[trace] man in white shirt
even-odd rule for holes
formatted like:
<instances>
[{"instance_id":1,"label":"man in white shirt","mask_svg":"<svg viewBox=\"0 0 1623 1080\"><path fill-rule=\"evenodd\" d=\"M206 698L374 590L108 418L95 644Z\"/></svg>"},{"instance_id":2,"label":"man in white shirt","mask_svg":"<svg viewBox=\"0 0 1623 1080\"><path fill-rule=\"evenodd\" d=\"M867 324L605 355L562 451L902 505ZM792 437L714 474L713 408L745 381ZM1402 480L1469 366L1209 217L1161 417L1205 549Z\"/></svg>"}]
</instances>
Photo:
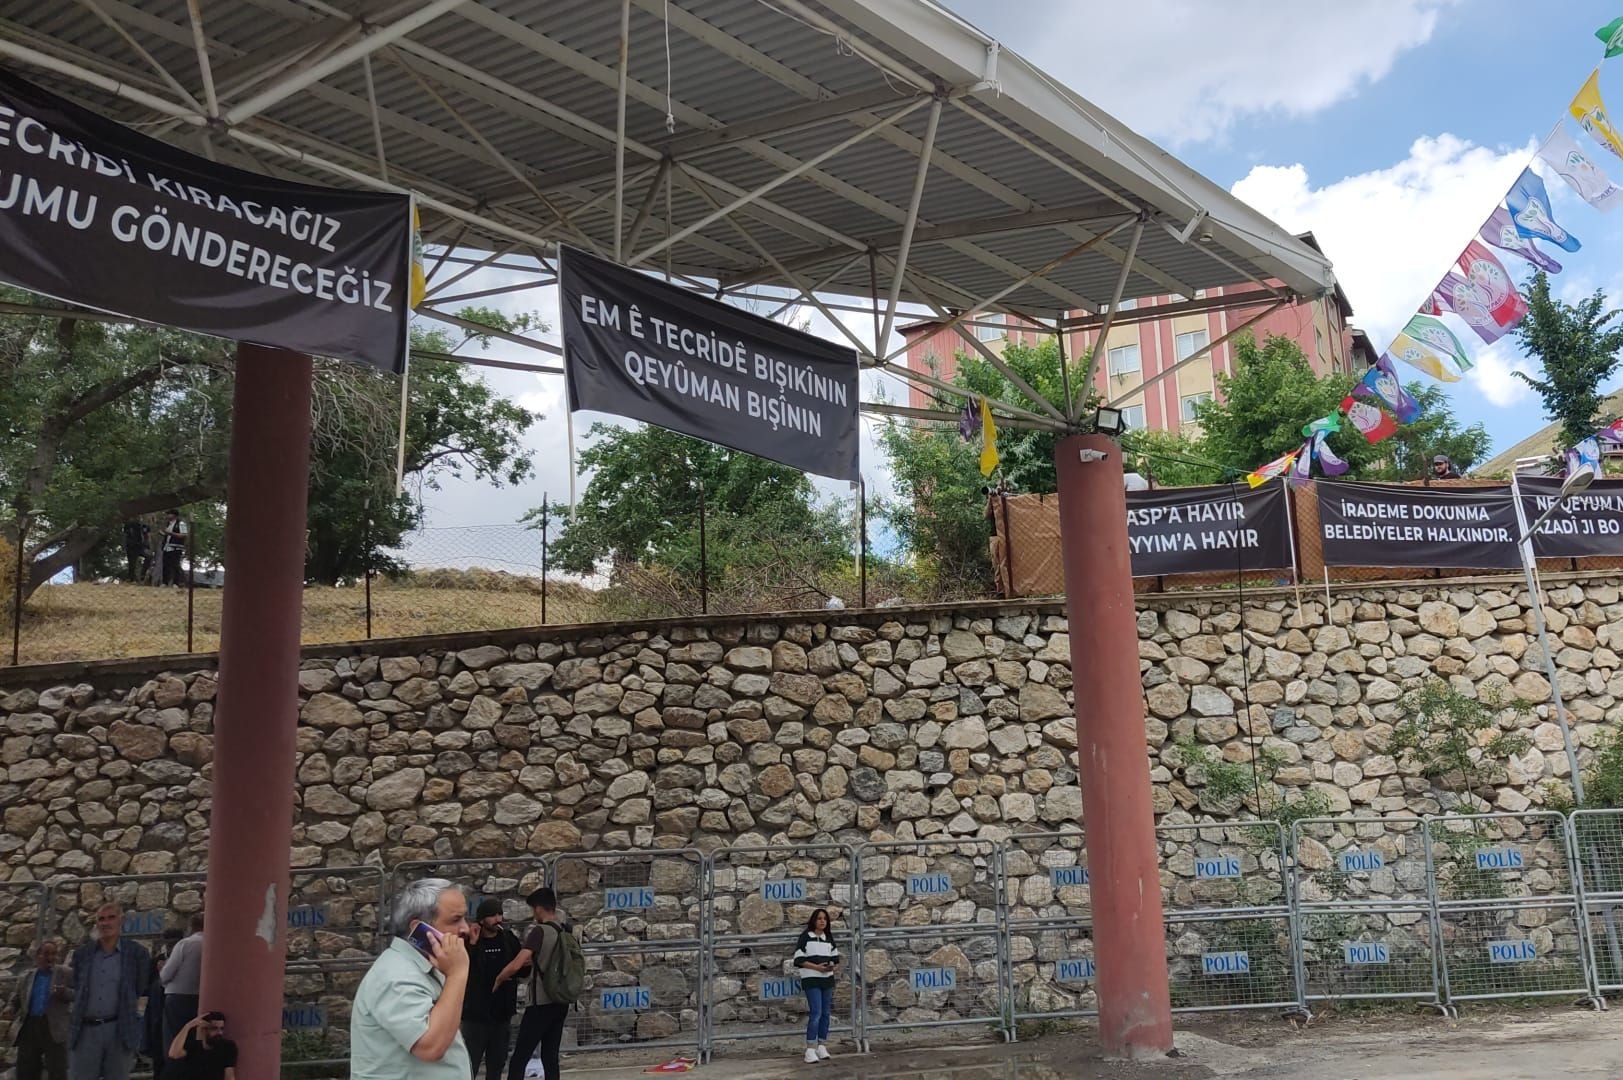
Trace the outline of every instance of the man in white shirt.
<instances>
[{"instance_id":1,"label":"man in white shirt","mask_svg":"<svg viewBox=\"0 0 1623 1080\"><path fill-rule=\"evenodd\" d=\"M181 1029L197 1016L199 1005L199 991L204 938L204 918L202 913L195 913L189 921L190 935L175 945L159 973L159 980L164 988L164 1015L162 1045L167 1047Z\"/></svg>"},{"instance_id":2,"label":"man in white shirt","mask_svg":"<svg viewBox=\"0 0 1623 1080\"><path fill-rule=\"evenodd\" d=\"M459 1028L469 969L469 957L464 940L468 932L466 897L445 879L424 879L409 884L395 897L391 921L396 935L359 984L351 1011L351 1080L469 1080L472 1064Z\"/></svg>"}]
</instances>

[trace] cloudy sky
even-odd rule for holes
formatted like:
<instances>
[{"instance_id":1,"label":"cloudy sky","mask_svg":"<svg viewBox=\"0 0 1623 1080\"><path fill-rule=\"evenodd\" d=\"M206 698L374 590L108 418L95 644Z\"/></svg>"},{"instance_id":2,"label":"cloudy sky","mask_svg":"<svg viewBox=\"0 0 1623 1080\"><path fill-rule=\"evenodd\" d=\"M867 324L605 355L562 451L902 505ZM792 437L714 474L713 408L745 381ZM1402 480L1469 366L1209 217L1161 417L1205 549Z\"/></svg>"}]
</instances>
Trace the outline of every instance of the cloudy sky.
<instances>
[{"instance_id":1,"label":"cloudy sky","mask_svg":"<svg viewBox=\"0 0 1623 1080\"><path fill-rule=\"evenodd\" d=\"M1402 325L1495 206L1601 55L1593 31L1623 10L1594 0L1529 5L1523 0L1247 0L1137 0L1129 5L1086 0L947 0L948 6L1291 230L1313 229L1331 258L1361 325L1382 347ZM547 492L555 499L568 497L561 380L503 373L491 378L502 390L547 416L532 433L539 475L521 491L452 484L426 495L433 526L510 522ZM1459 416L1487 424L1497 451L1542 427L1536 398L1509 372L1527 364L1507 338L1491 349L1477 349L1477 369L1450 389ZM1600 287L1623 301L1623 216L1608 217L1582 204L1554 177L1549 184L1557 219L1585 242L1556 282L1569 301ZM1602 72L1602 89L1617 109L1623 109L1623 67ZM873 489L886 487L878 455L865 452L865 472ZM1507 268L1520 277L1527 265L1506 255ZM1615 178L1623 175L1623 162L1607 159Z\"/></svg>"}]
</instances>

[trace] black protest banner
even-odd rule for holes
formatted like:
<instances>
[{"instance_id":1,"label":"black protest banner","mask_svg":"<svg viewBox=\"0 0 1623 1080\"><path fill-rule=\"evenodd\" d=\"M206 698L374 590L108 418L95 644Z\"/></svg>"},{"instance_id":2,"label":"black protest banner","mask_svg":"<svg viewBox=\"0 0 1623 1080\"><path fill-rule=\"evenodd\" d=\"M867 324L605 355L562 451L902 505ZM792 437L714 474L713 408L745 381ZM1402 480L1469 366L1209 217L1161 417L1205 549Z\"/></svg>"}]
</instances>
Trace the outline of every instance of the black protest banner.
<instances>
[{"instance_id":1,"label":"black protest banner","mask_svg":"<svg viewBox=\"0 0 1623 1080\"><path fill-rule=\"evenodd\" d=\"M1316 482L1324 565L1438 568L1506 569L1521 566L1514 546L1518 532L1508 487L1470 489L1349 483L1320 480Z\"/></svg>"},{"instance_id":2,"label":"black protest banner","mask_svg":"<svg viewBox=\"0 0 1623 1080\"><path fill-rule=\"evenodd\" d=\"M1534 554L1541 558L1623 556L1623 480L1595 480L1584 492L1568 497L1533 534ZM1562 481L1556 478L1518 477L1524 515L1529 527L1556 503Z\"/></svg>"},{"instance_id":3,"label":"black protest banner","mask_svg":"<svg viewBox=\"0 0 1623 1080\"><path fill-rule=\"evenodd\" d=\"M571 410L588 409L633 418L783 463L806 472L852 481L858 479L858 366L855 352L573 249L565 249L559 260L563 344Z\"/></svg>"},{"instance_id":4,"label":"black protest banner","mask_svg":"<svg viewBox=\"0 0 1623 1080\"><path fill-rule=\"evenodd\" d=\"M0 70L0 280L65 302L225 338L360 361L390 371L402 371L406 354L411 250L410 197L404 194L344 191L276 180L209 161L123 127Z\"/></svg>"},{"instance_id":5,"label":"black protest banner","mask_svg":"<svg viewBox=\"0 0 1623 1080\"><path fill-rule=\"evenodd\" d=\"M1287 568L1293 566L1286 496L1282 484L1269 484L1256 489L1234 485L1129 492L1127 496L1130 557L1133 577L1190 573L1250 571Z\"/></svg>"}]
</instances>

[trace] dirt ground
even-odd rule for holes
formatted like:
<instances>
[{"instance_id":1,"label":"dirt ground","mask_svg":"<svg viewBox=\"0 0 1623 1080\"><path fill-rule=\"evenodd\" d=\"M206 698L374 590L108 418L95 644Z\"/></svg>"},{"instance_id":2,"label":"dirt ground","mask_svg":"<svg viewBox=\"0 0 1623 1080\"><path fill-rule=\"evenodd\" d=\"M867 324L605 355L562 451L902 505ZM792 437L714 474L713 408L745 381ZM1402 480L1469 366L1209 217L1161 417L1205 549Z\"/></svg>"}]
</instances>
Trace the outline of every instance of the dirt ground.
<instances>
[{"instance_id":1,"label":"dirt ground","mask_svg":"<svg viewBox=\"0 0 1623 1080\"><path fill-rule=\"evenodd\" d=\"M875 1047L875 1053L858 1056L850 1046L830 1045L835 1058L813 1067L803 1063L795 1046L726 1048L710 1064L687 1075L715 1080L786 1080L814 1075L861 1080L1199 1080L1206 1078L1311 1078L1315 1080L1553 1080L1570 1077L1623 1077L1623 1015L1575 1010L1480 1011L1456 1020L1420 1012L1320 1017L1302 1027L1270 1016L1180 1023L1175 1056L1159 1063L1133 1064L1102 1060L1092 1030L1081 1028L1008 1045L968 1039L971 1029L944 1032L933 1046L920 1040L905 1048ZM645 1076L652 1059L633 1065L574 1057L565 1069L572 1080L631 1080Z\"/></svg>"}]
</instances>

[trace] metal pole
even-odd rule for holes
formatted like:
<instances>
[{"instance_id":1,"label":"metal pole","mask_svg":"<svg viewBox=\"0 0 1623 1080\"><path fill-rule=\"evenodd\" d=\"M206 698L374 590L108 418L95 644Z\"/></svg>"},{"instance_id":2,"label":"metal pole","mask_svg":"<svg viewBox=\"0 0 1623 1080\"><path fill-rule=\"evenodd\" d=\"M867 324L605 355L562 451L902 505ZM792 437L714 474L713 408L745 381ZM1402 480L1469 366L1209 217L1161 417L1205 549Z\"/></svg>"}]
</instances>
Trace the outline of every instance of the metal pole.
<instances>
[{"instance_id":1,"label":"metal pole","mask_svg":"<svg viewBox=\"0 0 1623 1080\"><path fill-rule=\"evenodd\" d=\"M865 482L860 476L857 485L859 513L859 607L867 608L867 531L866 527L867 515L865 489Z\"/></svg>"},{"instance_id":2,"label":"metal pole","mask_svg":"<svg viewBox=\"0 0 1623 1080\"><path fill-rule=\"evenodd\" d=\"M614 227L614 259L617 264L623 261L624 236L623 223L626 128L626 104L628 81L630 0L622 0L618 45L618 82L616 136L615 142Z\"/></svg>"},{"instance_id":3,"label":"metal pole","mask_svg":"<svg viewBox=\"0 0 1623 1080\"><path fill-rule=\"evenodd\" d=\"M1301 589L1296 542L1293 520L1295 509L1295 500L1288 476L1281 476L1281 481L1286 502L1285 512L1288 538L1292 563L1292 578L1299 621L1306 623L1302 610Z\"/></svg>"},{"instance_id":4,"label":"metal pole","mask_svg":"<svg viewBox=\"0 0 1623 1080\"><path fill-rule=\"evenodd\" d=\"M1007 493L999 491L999 496L1003 521L1004 543L1004 555L1006 578L1006 589L1004 593L1004 599L1012 599L1016 594L1012 550L1013 546L1009 515Z\"/></svg>"},{"instance_id":5,"label":"metal pole","mask_svg":"<svg viewBox=\"0 0 1623 1080\"><path fill-rule=\"evenodd\" d=\"M26 535L29 523L27 511L19 515L16 552L15 557L13 595L11 664L16 667L20 661L20 628L23 599L23 579Z\"/></svg>"},{"instance_id":6,"label":"metal pole","mask_svg":"<svg viewBox=\"0 0 1623 1080\"><path fill-rule=\"evenodd\" d=\"M218 700L214 716L214 777L208 848L209 945L202 962L202 998L231 1018L232 1034L242 1053L237 1072L245 1080L269 1080L279 1074L290 854L294 808L301 600L304 577L313 365L309 356L244 342L238 346L228 469L225 565L235 572L223 597Z\"/></svg>"},{"instance_id":7,"label":"metal pole","mask_svg":"<svg viewBox=\"0 0 1623 1080\"><path fill-rule=\"evenodd\" d=\"M1539 587L1535 580L1532 538L1533 530L1529 528L1520 493L1518 473L1513 469L1511 476L1512 499L1521 535L1517 547L1523 568L1529 595L1529 606L1533 612L1537 637L1551 691L1557 722L1563 741L1563 745L1569 764L1574 801L1580 807L1584 806L1585 798L1581 773L1573 739L1559 687L1559 679L1548 637ZM1548 513L1539 519L1540 524Z\"/></svg>"},{"instance_id":8,"label":"metal pole","mask_svg":"<svg viewBox=\"0 0 1623 1080\"><path fill-rule=\"evenodd\" d=\"M195 610L194 603L195 581L195 518L187 526L187 650L188 655L194 651L194 618Z\"/></svg>"},{"instance_id":9,"label":"metal pole","mask_svg":"<svg viewBox=\"0 0 1623 1080\"><path fill-rule=\"evenodd\" d=\"M1126 284L1130 275L1144 227L1144 219L1140 217L1133 233L1114 288L1110 304L1098 329L1097 342L1089 357L1084 373L1083 385L1090 385L1099 360L1099 353L1102 348L1108 354L1107 338L1115 317L1119 310Z\"/></svg>"},{"instance_id":10,"label":"metal pole","mask_svg":"<svg viewBox=\"0 0 1623 1080\"><path fill-rule=\"evenodd\" d=\"M699 498L698 506L699 514L699 569L701 600L701 614L708 614L708 578L706 536L706 505L704 484L701 476L699 480L698 492Z\"/></svg>"},{"instance_id":11,"label":"metal pole","mask_svg":"<svg viewBox=\"0 0 1623 1080\"><path fill-rule=\"evenodd\" d=\"M541 568L542 572L541 581L541 625L546 625L548 618L547 614L549 525L549 496L544 493L541 521Z\"/></svg>"},{"instance_id":12,"label":"metal pole","mask_svg":"<svg viewBox=\"0 0 1623 1080\"><path fill-rule=\"evenodd\" d=\"M895 272L888 298L886 313L876 353L882 356L894 323L896 311L904 281L904 276L917 223L940 118L942 99L938 96L931 99L931 106L912 193L897 252L894 257Z\"/></svg>"},{"instance_id":13,"label":"metal pole","mask_svg":"<svg viewBox=\"0 0 1623 1080\"><path fill-rule=\"evenodd\" d=\"M364 546L363 558L365 603L365 636L369 641L373 635L373 621L372 588L374 543L373 536L373 523L370 511L370 496L364 502L365 517L363 542Z\"/></svg>"},{"instance_id":14,"label":"metal pole","mask_svg":"<svg viewBox=\"0 0 1623 1080\"><path fill-rule=\"evenodd\" d=\"M1120 445L1105 436L1082 435L1061 438L1055 450L1072 670L1079 692L1076 696L1077 757L1091 869L1100 1040L1106 1055L1134 1059L1162 1056L1173 1048L1172 1025L1160 875L1144 717Z\"/></svg>"}]
</instances>

